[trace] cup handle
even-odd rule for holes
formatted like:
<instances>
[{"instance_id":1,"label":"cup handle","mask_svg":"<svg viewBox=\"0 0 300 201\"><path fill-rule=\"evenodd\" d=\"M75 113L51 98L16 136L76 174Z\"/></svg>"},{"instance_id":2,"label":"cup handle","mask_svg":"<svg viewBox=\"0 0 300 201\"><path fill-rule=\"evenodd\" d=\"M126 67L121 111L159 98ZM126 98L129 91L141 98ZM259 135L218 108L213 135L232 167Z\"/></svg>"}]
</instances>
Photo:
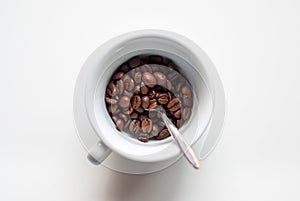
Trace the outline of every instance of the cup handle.
<instances>
[{"instance_id":1,"label":"cup handle","mask_svg":"<svg viewBox=\"0 0 300 201\"><path fill-rule=\"evenodd\" d=\"M111 151L107 146L103 144L100 141L98 142L90 148L88 152L89 152L87 156L88 159L92 164L97 165L101 164L103 160L105 160L111 152Z\"/></svg>"}]
</instances>

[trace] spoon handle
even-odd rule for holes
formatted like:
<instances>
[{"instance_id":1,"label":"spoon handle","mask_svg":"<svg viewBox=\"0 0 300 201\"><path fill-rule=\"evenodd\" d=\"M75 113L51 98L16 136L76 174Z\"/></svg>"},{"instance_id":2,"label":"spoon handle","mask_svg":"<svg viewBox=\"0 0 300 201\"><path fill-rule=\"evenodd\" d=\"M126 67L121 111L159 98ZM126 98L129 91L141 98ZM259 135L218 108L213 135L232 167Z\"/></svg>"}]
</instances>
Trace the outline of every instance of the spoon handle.
<instances>
[{"instance_id":1,"label":"spoon handle","mask_svg":"<svg viewBox=\"0 0 300 201\"><path fill-rule=\"evenodd\" d=\"M200 168L200 164L199 160L196 156L194 152L187 142L185 140L182 135L179 131L174 125L168 118L164 112L162 112L162 118L166 126L171 134L174 138L178 144L181 150L184 154L187 159L194 167L194 168L198 169Z\"/></svg>"}]
</instances>

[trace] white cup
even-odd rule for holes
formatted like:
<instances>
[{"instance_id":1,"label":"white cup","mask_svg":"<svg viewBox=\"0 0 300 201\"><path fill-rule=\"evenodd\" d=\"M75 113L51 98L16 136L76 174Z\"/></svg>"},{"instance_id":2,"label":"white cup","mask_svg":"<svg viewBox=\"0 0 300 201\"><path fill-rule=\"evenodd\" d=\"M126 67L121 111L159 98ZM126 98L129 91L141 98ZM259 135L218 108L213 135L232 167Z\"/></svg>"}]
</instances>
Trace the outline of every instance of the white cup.
<instances>
[{"instance_id":1,"label":"white cup","mask_svg":"<svg viewBox=\"0 0 300 201\"><path fill-rule=\"evenodd\" d=\"M203 133L214 124L223 125L224 114L216 120L212 116L220 114L220 109L223 114L225 110L224 104L217 104L219 99L223 99L218 102L224 102L224 93L216 93L221 86L216 86L214 79L219 79L214 67L206 55L201 51L199 47L189 40L182 36L171 32L158 30L144 30L127 33L112 39L107 42L94 51L89 57L85 63L79 75L75 89L74 98L74 113L76 128L84 126L81 122L84 116L90 127L80 129L92 130L96 135L92 137L82 134L79 135L88 148L88 159L95 164L100 164L112 151L117 153L123 157L134 161L143 162L159 162L182 156L180 150L172 139L172 137L159 141L151 141L143 143L127 135L121 133L116 129L114 124L106 109L105 101L104 100L106 87L114 71L124 62L134 56L148 54L160 55L168 58L172 60L179 66L179 70L191 84L193 91L194 103L192 109L192 116L188 121L180 130L189 144L193 144L199 140ZM222 86L220 91L224 92Z\"/></svg>"}]
</instances>

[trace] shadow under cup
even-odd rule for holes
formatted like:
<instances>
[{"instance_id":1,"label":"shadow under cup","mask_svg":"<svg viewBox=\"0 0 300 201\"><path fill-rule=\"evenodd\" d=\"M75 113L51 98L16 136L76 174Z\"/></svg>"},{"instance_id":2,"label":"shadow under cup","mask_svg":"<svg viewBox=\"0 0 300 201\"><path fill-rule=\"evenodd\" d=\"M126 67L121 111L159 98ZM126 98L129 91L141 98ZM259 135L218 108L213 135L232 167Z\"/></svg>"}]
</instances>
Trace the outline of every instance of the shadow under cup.
<instances>
[{"instance_id":1,"label":"shadow under cup","mask_svg":"<svg viewBox=\"0 0 300 201\"><path fill-rule=\"evenodd\" d=\"M194 102L192 108L192 114L189 120L180 128L180 132L184 135L184 137L189 144L195 143L201 136L208 127L211 117L213 109L213 103L211 94L209 89L202 76L206 76L203 67L198 64L202 62L185 47L177 41L172 41L171 39L159 37L144 37L142 38L137 38L111 48L101 60L101 64L93 74L93 79L89 79L89 86L92 93L86 94L86 106L90 121L102 142L110 149L126 158L136 161L147 162L158 162L181 156L180 151L172 137L161 140L151 140L146 143L141 142L136 139L129 136L118 131L107 110L104 98L107 85L112 75L119 66L134 56L143 55L159 55L171 59L178 67L179 72L188 80L191 85L193 93L193 98Z\"/></svg>"}]
</instances>

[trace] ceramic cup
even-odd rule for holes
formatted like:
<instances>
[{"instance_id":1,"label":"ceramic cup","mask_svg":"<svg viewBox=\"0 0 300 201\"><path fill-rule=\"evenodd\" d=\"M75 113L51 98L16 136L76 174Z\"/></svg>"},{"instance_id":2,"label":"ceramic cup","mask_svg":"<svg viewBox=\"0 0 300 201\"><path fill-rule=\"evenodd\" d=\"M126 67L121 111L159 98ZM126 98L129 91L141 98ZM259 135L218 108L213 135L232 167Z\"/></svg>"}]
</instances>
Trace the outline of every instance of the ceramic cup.
<instances>
[{"instance_id":1,"label":"ceramic cup","mask_svg":"<svg viewBox=\"0 0 300 201\"><path fill-rule=\"evenodd\" d=\"M192 109L192 116L180 130L189 144L193 144L198 141L206 130L211 127L213 116L217 114L215 102L217 97L216 88L213 80L216 74L214 67L205 54L201 51L199 47L189 40L182 36L171 32L159 30L142 30L121 35L108 41L93 52L86 61L78 78L85 81L76 84L74 98L74 110L76 127L82 127L79 116L77 119L75 114L80 110L82 115L86 117L90 128L86 128L86 130L92 129L96 136L90 137L85 137L81 135L82 140L88 148L88 159L95 164L100 164L112 151L128 159L139 162L160 162L182 156L182 155L175 141L170 137L160 141L151 140L146 143L141 142L127 135L121 133L116 128L108 112L107 112L104 98L107 85L114 71L124 62L134 56L141 55L160 55L170 59L177 64L180 72L190 83L192 88L194 103ZM81 91L81 98L76 91Z\"/></svg>"}]
</instances>

